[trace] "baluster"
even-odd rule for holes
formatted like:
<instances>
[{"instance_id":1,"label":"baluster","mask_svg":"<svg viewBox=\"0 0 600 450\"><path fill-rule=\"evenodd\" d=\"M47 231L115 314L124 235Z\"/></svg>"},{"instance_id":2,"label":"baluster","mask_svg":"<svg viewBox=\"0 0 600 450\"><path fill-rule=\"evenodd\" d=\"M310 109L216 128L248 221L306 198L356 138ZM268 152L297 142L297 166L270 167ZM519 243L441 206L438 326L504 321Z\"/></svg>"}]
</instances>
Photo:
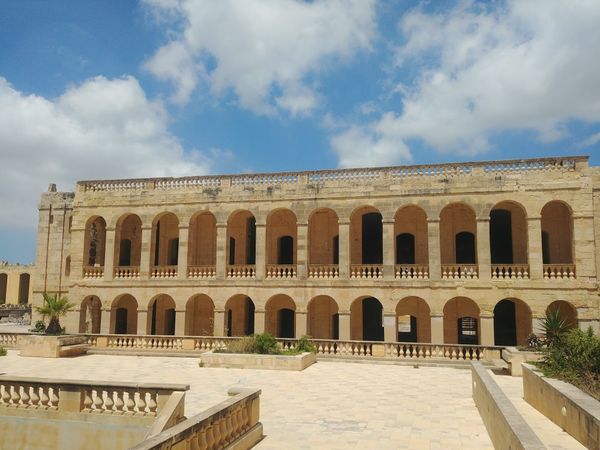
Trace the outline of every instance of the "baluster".
<instances>
[{"instance_id":1,"label":"baluster","mask_svg":"<svg viewBox=\"0 0 600 450\"><path fill-rule=\"evenodd\" d=\"M50 407L49 402L49 398L46 391L50 388L42 386L40 388L40 398L41 408L43 409L47 409Z\"/></svg>"},{"instance_id":2,"label":"baluster","mask_svg":"<svg viewBox=\"0 0 600 450\"><path fill-rule=\"evenodd\" d=\"M32 386L31 399L31 403L30 403L32 407L37 408L39 407L39 397L38 393L39 387L37 386Z\"/></svg>"},{"instance_id":3,"label":"baluster","mask_svg":"<svg viewBox=\"0 0 600 450\"><path fill-rule=\"evenodd\" d=\"M49 402L49 407L56 409L58 408L59 397L58 396L58 389L56 388L50 388L52 389Z\"/></svg>"},{"instance_id":4,"label":"baluster","mask_svg":"<svg viewBox=\"0 0 600 450\"><path fill-rule=\"evenodd\" d=\"M126 408L125 413L127 415L133 415L135 412L135 403L134 399L135 393L130 391L126 391L127 397L127 399L125 403Z\"/></svg>"},{"instance_id":5,"label":"baluster","mask_svg":"<svg viewBox=\"0 0 600 450\"><path fill-rule=\"evenodd\" d=\"M111 395L111 391L106 391L106 398L104 404L105 408L104 412L107 413L111 414L113 411L114 402Z\"/></svg>"},{"instance_id":6,"label":"baluster","mask_svg":"<svg viewBox=\"0 0 600 450\"><path fill-rule=\"evenodd\" d=\"M83 410L88 413L92 411L93 399L92 401L91 391L85 388L84 393L84 399L83 406L84 406Z\"/></svg>"}]
</instances>

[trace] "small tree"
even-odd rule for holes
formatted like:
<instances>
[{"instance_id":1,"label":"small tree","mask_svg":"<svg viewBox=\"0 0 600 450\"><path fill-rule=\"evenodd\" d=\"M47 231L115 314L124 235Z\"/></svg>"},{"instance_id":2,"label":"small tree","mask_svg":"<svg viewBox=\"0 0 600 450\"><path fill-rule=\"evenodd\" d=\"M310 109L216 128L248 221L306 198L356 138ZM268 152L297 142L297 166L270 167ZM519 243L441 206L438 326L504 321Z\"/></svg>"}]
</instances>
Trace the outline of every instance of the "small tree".
<instances>
[{"instance_id":1,"label":"small tree","mask_svg":"<svg viewBox=\"0 0 600 450\"><path fill-rule=\"evenodd\" d=\"M553 309L547 310L545 316L541 322L541 326L545 340L545 344L549 347L553 347L560 344L565 334L573 326L566 319L562 317L560 310L557 308Z\"/></svg>"},{"instance_id":2,"label":"small tree","mask_svg":"<svg viewBox=\"0 0 600 450\"><path fill-rule=\"evenodd\" d=\"M45 318L50 318L46 331L46 334L60 334L62 331L59 320L60 317L63 316L74 307L74 304L70 303L66 297L59 297L56 295L51 295L43 293L44 303L41 307L36 307L37 312L41 314Z\"/></svg>"}]
</instances>

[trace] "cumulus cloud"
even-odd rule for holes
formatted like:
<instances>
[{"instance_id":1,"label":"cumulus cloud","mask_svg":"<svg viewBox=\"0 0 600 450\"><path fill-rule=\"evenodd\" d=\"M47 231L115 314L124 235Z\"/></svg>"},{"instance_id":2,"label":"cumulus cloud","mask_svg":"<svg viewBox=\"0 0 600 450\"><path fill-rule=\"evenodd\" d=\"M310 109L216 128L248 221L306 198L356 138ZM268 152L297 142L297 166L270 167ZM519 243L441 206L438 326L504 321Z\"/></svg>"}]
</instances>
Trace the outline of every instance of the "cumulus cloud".
<instances>
[{"instance_id":1,"label":"cumulus cloud","mask_svg":"<svg viewBox=\"0 0 600 450\"><path fill-rule=\"evenodd\" d=\"M321 70L350 57L361 49L367 49L375 32L375 0L317 0L309 2L297 0L178 0L144 0L156 15L179 16L179 20L174 20L175 26L181 29L173 40L162 47L145 63L145 67L159 79L171 82L176 89L172 99L178 103L186 103L199 84L216 96L234 93L242 107L261 114L272 114L284 110L294 115L309 114L319 104L319 95L307 79Z\"/></svg>"},{"instance_id":2,"label":"cumulus cloud","mask_svg":"<svg viewBox=\"0 0 600 450\"><path fill-rule=\"evenodd\" d=\"M467 1L460 2L450 11L429 14L418 8L403 15L398 25L401 42L395 54L396 69L399 73L409 66L419 74L408 83L394 87L401 100L398 106L371 123L354 125L333 139L332 146L339 156L340 164L371 164L371 153L377 152L379 162L392 163L408 161L410 154L403 145L409 139L418 139L437 151L471 155L484 152L490 147L489 136L502 131L533 131L541 142L552 142L569 136L568 124L573 120L600 124L600 60L597 56L600 39L600 2L593 0L573 0L567 4L559 1L513 0L489 4ZM363 158L357 160L351 137L362 136Z\"/></svg>"},{"instance_id":3,"label":"cumulus cloud","mask_svg":"<svg viewBox=\"0 0 600 450\"><path fill-rule=\"evenodd\" d=\"M18 91L0 76L0 144L2 148L2 175L0 179L0 207L4 213L0 217L0 226L35 226L39 195L52 181L67 191L73 189L75 180L159 176L177 176L207 173L213 156L219 153L213 150L208 157L197 151L185 152L178 140L170 134L167 128L168 117L162 105L156 101L149 100L135 78L131 77L110 80L103 77L96 77L69 89L56 99L49 99L36 95L28 95Z\"/></svg>"}]
</instances>

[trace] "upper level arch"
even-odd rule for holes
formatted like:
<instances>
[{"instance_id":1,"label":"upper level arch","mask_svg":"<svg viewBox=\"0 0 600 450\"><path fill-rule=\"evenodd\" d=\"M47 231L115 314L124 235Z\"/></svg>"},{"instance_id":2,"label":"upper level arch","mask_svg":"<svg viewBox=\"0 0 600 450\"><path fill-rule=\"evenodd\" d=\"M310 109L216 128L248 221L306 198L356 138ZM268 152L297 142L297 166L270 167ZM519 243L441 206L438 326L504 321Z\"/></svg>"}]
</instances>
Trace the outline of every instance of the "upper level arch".
<instances>
[{"instance_id":1,"label":"upper level arch","mask_svg":"<svg viewBox=\"0 0 600 450\"><path fill-rule=\"evenodd\" d=\"M270 212L267 217L266 226L266 248L267 264L296 264L297 252L297 218L295 214L292 210L284 208L279 208Z\"/></svg>"},{"instance_id":2,"label":"upper level arch","mask_svg":"<svg viewBox=\"0 0 600 450\"><path fill-rule=\"evenodd\" d=\"M545 204L541 211L542 245L542 256L544 264L572 264L574 259L573 256L573 226L572 209L567 203L558 200L554 200Z\"/></svg>"},{"instance_id":3,"label":"upper level arch","mask_svg":"<svg viewBox=\"0 0 600 450\"><path fill-rule=\"evenodd\" d=\"M106 234L106 230L107 226L106 221L102 216L92 216L86 222L84 234L84 246L83 265L91 267L103 267L105 260Z\"/></svg>"},{"instance_id":4,"label":"upper level arch","mask_svg":"<svg viewBox=\"0 0 600 450\"><path fill-rule=\"evenodd\" d=\"M142 222L138 215L130 213L126 213L117 220L115 232L115 252L114 259L116 267L121 267L140 266L141 256Z\"/></svg>"},{"instance_id":5,"label":"upper level arch","mask_svg":"<svg viewBox=\"0 0 600 450\"><path fill-rule=\"evenodd\" d=\"M339 263L339 221L337 213L333 209L327 208L319 208L311 212L308 220L309 264L318 265L331 265Z\"/></svg>"},{"instance_id":6,"label":"upper level arch","mask_svg":"<svg viewBox=\"0 0 600 450\"><path fill-rule=\"evenodd\" d=\"M188 266L214 266L216 262L217 232L217 221L215 216L209 211L199 211L191 216L189 223L188 246Z\"/></svg>"},{"instance_id":7,"label":"upper level arch","mask_svg":"<svg viewBox=\"0 0 600 450\"><path fill-rule=\"evenodd\" d=\"M527 264L528 260L528 227L526 210L521 204L514 201L505 200L494 205L490 211L490 256L492 264Z\"/></svg>"},{"instance_id":8,"label":"upper level arch","mask_svg":"<svg viewBox=\"0 0 600 450\"><path fill-rule=\"evenodd\" d=\"M227 223L227 257L228 265L253 265L256 261L256 219L253 213L248 210L236 210L230 214Z\"/></svg>"},{"instance_id":9,"label":"upper level arch","mask_svg":"<svg viewBox=\"0 0 600 450\"><path fill-rule=\"evenodd\" d=\"M394 218L394 230L395 264L427 264L428 260L428 228L426 212L419 206L410 204L399 208L396 212Z\"/></svg>"},{"instance_id":10,"label":"upper level arch","mask_svg":"<svg viewBox=\"0 0 600 450\"><path fill-rule=\"evenodd\" d=\"M383 219L380 210L372 206L361 206L354 209L351 215L350 222L350 258L351 264L357 265L364 264L383 264Z\"/></svg>"},{"instance_id":11,"label":"upper level arch","mask_svg":"<svg viewBox=\"0 0 600 450\"><path fill-rule=\"evenodd\" d=\"M152 225L152 234L150 252L151 262L151 266L176 266L178 263L179 239L179 219L173 212L163 212L155 216Z\"/></svg>"},{"instance_id":12,"label":"upper level arch","mask_svg":"<svg viewBox=\"0 0 600 450\"><path fill-rule=\"evenodd\" d=\"M450 203L444 207L440 213L440 238L441 264L477 264L476 242L477 234L477 225L475 212L472 207L464 203Z\"/></svg>"}]
</instances>

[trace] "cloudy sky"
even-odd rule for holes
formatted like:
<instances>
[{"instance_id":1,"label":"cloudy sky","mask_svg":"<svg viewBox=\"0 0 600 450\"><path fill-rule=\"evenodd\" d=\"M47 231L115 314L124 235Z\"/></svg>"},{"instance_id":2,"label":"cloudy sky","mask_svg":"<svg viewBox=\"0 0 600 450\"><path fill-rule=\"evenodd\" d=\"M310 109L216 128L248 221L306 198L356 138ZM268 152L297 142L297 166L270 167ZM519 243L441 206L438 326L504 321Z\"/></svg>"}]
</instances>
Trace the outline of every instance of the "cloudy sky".
<instances>
[{"instance_id":1,"label":"cloudy sky","mask_svg":"<svg viewBox=\"0 0 600 450\"><path fill-rule=\"evenodd\" d=\"M594 166L600 162L600 0L431 1L385 0L140 0L81 0L75 1L3 0L0 5L0 206L0 259L24 263L33 261L39 195L50 182L69 192L77 179L113 178L291 170L588 154Z\"/></svg>"}]
</instances>

